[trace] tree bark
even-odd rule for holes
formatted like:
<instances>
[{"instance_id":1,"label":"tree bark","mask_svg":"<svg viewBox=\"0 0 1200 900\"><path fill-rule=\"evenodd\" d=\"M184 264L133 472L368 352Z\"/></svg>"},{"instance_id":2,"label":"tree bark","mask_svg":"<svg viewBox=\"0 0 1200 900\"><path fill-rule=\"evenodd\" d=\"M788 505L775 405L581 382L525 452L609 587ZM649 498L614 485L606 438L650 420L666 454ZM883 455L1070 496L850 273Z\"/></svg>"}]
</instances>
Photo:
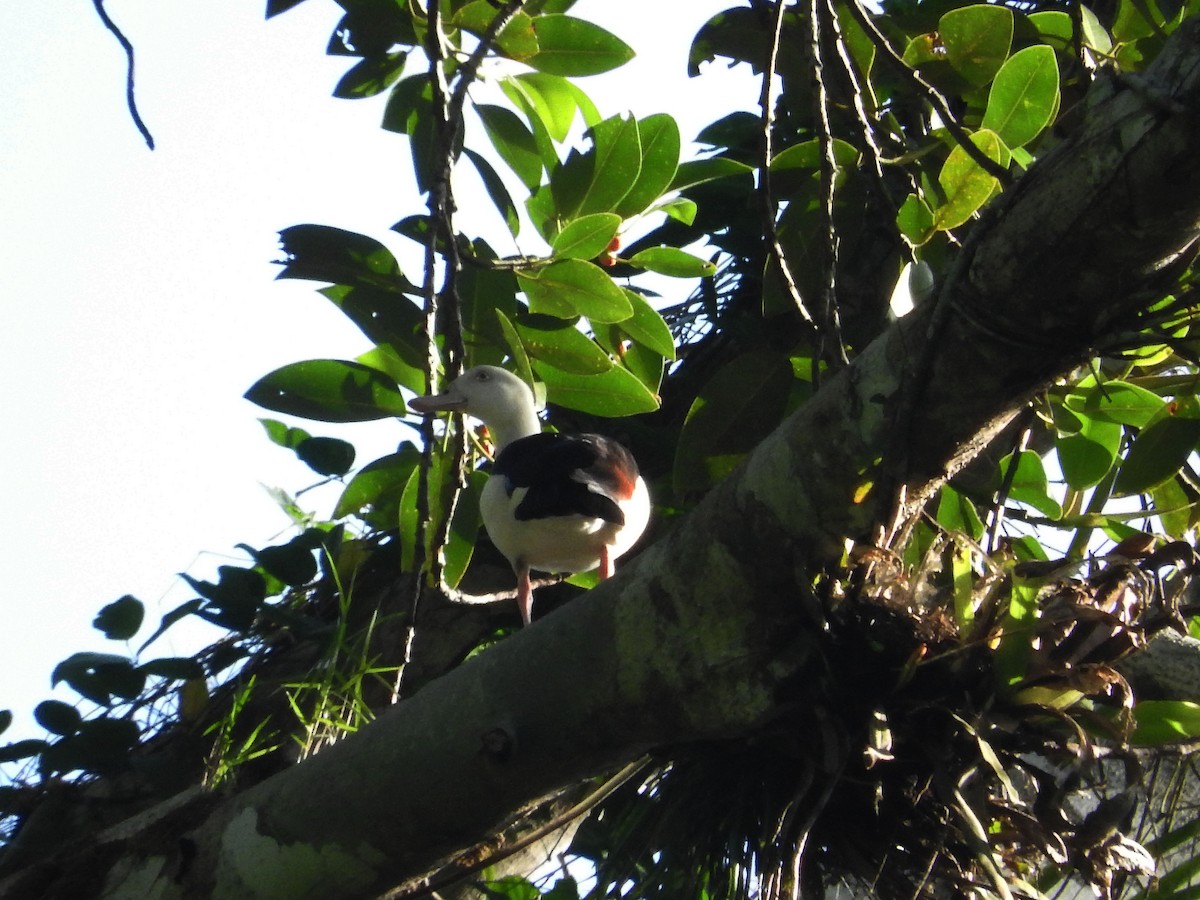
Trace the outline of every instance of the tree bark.
<instances>
[{"instance_id":1,"label":"tree bark","mask_svg":"<svg viewBox=\"0 0 1200 900\"><path fill-rule=\"evenodd\" d=\"M419 880L465 850L481 846L540 801L654 750L690 741L749 734L814 698L823 636L809 587L820 572L840 566L847 541L879 543L993 435L1027 399L1129 324L1195 244L1200 224L1200 22L1188 21L1144 76L1099 82L1077 131L1018 180L975 228L936 302L896 324L790 418L675 528L610 580L574 603L462 665L332 748L234 797L195 793L181 798L0 882L0 898L82 897L88 884L102 897L368 898Z\"/></svg>"}]
</instances>

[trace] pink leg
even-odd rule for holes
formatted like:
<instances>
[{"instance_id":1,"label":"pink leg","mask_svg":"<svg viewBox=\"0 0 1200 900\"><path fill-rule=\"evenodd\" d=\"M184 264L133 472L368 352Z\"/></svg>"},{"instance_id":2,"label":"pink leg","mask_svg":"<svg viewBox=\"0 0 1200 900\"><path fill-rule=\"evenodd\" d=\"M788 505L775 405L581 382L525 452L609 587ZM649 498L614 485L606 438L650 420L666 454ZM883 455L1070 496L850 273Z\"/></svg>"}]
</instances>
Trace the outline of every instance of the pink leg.
<instances>
[{"instance_id":1,"label":"pink leg","mask_svg":"<svg viewBox=\"0 0 1200 900\"><path fill-rule=\"evenodd\" d=\"M528 566L523 564L519 564L516 571L518 582L518 594L517 599L524 626L531 624L533 599Z\"/></svg>"},{"instance_id":2,"label":"pink leg","mask_svg":"<svg viewBox=\"0 0 1200 900\"><path fill-rule=\"evenodd\" d=\"M600 578L602 580L612 577L615 570L615 564L610 552L610 545L604 544L601 548L601 552L599 572Z\"/></svg>"}]
</instances>

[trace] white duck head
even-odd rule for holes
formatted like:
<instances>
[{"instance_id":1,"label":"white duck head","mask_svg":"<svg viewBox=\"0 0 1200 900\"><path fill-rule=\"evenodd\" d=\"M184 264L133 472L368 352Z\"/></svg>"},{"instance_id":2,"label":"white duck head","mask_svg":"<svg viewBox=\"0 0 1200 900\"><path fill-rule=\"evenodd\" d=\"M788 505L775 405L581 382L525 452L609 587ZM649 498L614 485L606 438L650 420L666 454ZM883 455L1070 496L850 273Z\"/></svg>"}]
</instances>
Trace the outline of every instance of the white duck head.
<instances>
[{"instance_id":1,"label":"white duck head","mask_svg":"<svg viewBox=\"0 0 1200 900\"><path fill-rule=\"evenodd\" d=\"M440 394L416 397L408 403L410 408L424 415L444 411L464 413L486 424L498 451L517 439L539 433L541 428L532 391L522 379L497 366L481 365L467 370L452 382Z\"/></svg>"}]
</instances>

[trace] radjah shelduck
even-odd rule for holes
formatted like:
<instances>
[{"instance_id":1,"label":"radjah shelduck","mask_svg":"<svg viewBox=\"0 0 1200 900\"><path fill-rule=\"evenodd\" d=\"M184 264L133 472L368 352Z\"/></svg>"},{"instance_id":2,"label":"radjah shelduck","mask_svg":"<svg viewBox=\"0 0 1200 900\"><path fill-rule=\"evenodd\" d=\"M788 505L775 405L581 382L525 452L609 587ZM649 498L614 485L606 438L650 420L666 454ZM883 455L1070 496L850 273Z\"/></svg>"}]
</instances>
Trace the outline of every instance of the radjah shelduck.
<instances>
[{"instance_id":1,"label":"radjah shelduck","mask_svg":"<svg viewBox=\"0 0 1200 900\"><path fill-rule=\"evenodd\" d=\"M522 379L497 366L475 366L458 377L440 394L415 398L408 405L419 413L455 412L469 415L487 425L497 454L480 499L481 518L492 542L509 561L517 577L518 603L523 622L529 625L532 617L531 569L555 573L576 573L599 569L601 579L613 575L615 560L630 549L645 529L650 513L649 493L631 453L619 443L602 435L543 433L532 391Z\"/></svg>"}]
</instances>

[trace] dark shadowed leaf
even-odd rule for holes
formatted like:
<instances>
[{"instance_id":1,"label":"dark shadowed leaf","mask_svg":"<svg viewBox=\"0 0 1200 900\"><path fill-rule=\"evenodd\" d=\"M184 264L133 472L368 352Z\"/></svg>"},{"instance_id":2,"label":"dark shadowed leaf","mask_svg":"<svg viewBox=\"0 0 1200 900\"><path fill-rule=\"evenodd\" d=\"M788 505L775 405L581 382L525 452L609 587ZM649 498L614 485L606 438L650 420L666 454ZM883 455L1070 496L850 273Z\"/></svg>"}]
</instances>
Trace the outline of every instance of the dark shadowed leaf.
<instances>
[{"instance_id":1,"label":"dark shadowed leaf","mask_svg":"<svg viewBox=\"0 0 1200 900\"><path fill-rule=\"evenodd\" d=\"M144 603L130 595L126 595L103 607L93 621L93 627L103 632L109 640L129 640L140 629L144 616Z\"/></svg>"},{"instance_id":2,"label":"dark shadowed leaf","mask_svg":"<svg viewBox=\"0 0 1200 900\"><path fill-rule=\"evenodd\" d=\"M10 762L30 758L44 751L50 745L47 741L36 739L26 739L5 745L0 747L0 762Z\"/></svg>"},{"instance_id":3,"label":"dark shadowed leaf","mask_svg":"<svg viewBox=\"0 0 1200 900\"><path fill-rule=\"evenodd\" d=\"M181 680L202 679L205 675L203 668L195 659L186 657L165 657L148 661L138 666L138 670L146 675L171 680Z\"/></svg>"},{"instance_id":4,"label":"dark shadowed leaf","mask_svg":"<svg viewBox=\"0 0 1200 900\"><path fill-rule=\"evenodd\" d=\"M777 426L784 412L793 379L792 365L785 355L759 350L739 356L719 371L704 385L692 405L680 435L675 457L673 476L675 495L680 499L693 497L723 478L739 460Z\"/></svg>"},{"instance_id":5,"label":"dark shadowed leaf","mask_svg":"<svg viewBox=\"0 0 1200 900\"><path fill-rule=\"evenodd\" d=\"M1200 441L1200 417L1195 416L1195 409L1180 409L1177 415L1166 414L1152 422L1138 434L1121 466L1114 487L1114 494L1125 495L1140 493L1156 487L1177 473Z\"/></svg>"},{"instance_id":6,"label":"dark shadowed leaf","mask_svg":"<svg viewBox=\"0 0 1200 900\"><path fill-rule=\"evenodd\" d=\"M0 710L0 733L6 731L13 721L13 714L11 710L4 709L6 710Z\"/></svg>"},{"instance_id":7,"label":"dark shadowed leaf","mask_svg":"<svg viewBox=\"0 0 1200 900\"><path fill-rule=\"evenodd\" d=\"M408 53L404 51L400 51L383 55L364 58L344 74L333 91L335 97L350 99L363 98L377 95L391 86L402 74Z\"/></svg>"},{"instance_id":8,"label":"dark shadowed leaf","mask_svg":"<svg viewBox=\"0 0 1200 900\"><path fill-rule=\"evenodd\" d=\"M353 467L355 456L355 449L353 445L343 440L329 437L312 437L301 442L295 449L298 458L319 474L329 476L343 476Z\"/></svg>"},{"instance_id":9,"label":"dark shadowed leaf","mask_svg":"<svg viewBox=\"0 0 1200 900\"><path fill-rule=\"evenodd\" d=\"M82 720L82 714L73 706L58 700L48 700L40 703L35 707L33 715L36 722L48 731L54 734L63 736L72 734L77 731Z\"/></svg>"},{"instance_id":10,"label":"dark shadowed leaf","mask_svg":"<svg viewBox=\"0 0 1200 900\"><path fill-rule=\"evenodd\" d=\"M128 658L111 654L81 652L73 655L56 666L52 674L52 686L64 682L83 697L102 705L110 705L113 696L128 699L138 696L144 686L145 676L136 671L132 663Z\"/></svg>"},{"instance_id":11,"label":"dark shadowed leaf","mask_svg":"<svg viewBox=\"0 0 1200 900\"><path fill-rule=\"evenodd\" d=\"M482 122L493 146L504 161L531 192L539 186L544 168L533 135L516 114L504 107L493 105L481 104L474 107Z\"/></svg>"},{"instance_id":12,"label":"dark shadowed leaf","mask_svg":"<svg viewBox=\"0 0 1200 900\"><path fill-rule=\"evenodd\" d=\"M263 377L245 393L246 399L270 410L328 422L347 422L366 421L408 414L406 403L396 383L382 372L357 363L341 360L310 360L285 366Z\"/></svg>"},{"instance_id":13,"label":"dark shadowed leaf","mask_svg":"<svg viewBox=\"0 0 1200 900\"><path fill-rule=\"evenodd\" d=\"M700 184L726 177L751 175L754 171L753 167L741 162L723 157L685 162L679 166L669 188L671 190L680 190Z\"/></svg>"},{"instance_id":14,"label":"dark shadowed leaf","mask_svg":"<svg viewBox=\"0 0 1200 900\"><path fill-rule=\"evenodd\" d=\"M352 286L371 285L394 291L407 291L419 294L419 289L404 278L393 255L384 245L372 238L342 229L322 225L304 224L280 230L281 247L285 255L279 279L302 279Z\"/></svg>"},{"instance_id":15,"label":"dark shadowed leaf","mask_svg":"<svg viewBox=\"0 0 1200 900\"><path fill-rule=\"evenodd\" d=\"M516 236L520 230L519 215L515 204L507 188L498 174L488 161L483 156L468 148L464 148L463 153L471 161L479 175L486 192L503 219L511 235Z\"/></svg>"},{"instance_id":16,"label":"dark shadowed leaf","mask_svg":"<svg viewBox=\"0 0 1200 900\"><path fill-rule=\"evenodd\" d=\"M414 445L405 442L397 453L382 457L368 464L348 483L337 503L333 513L335 519L356 515L371 522L381 528L394 527L400 497L407 482L419 460L419 454Z\"/></svg>"}]
</instances>

